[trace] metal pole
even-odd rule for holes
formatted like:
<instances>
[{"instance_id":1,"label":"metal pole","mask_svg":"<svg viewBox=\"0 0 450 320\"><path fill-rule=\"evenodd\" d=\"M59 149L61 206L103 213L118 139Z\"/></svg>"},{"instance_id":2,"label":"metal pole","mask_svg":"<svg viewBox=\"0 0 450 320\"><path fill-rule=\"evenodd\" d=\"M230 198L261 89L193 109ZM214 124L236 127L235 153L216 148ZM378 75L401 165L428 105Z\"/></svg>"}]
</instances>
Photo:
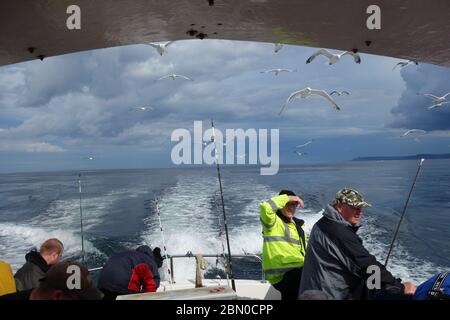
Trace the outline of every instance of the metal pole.
<instances>
[{"instance_id":1,"label":"metal pole","mask_svg":"<svg viewBox=\"0 0 450 320\"><path fill-rule=\"evenodd\" d=\"M167 260L168 257L167 252L165 241L162 224L161 220L159 207L158 200L156 197L155 200L156 212L158 217L160 228L162 238L164 254L165 259ZM169 282L172 288L172 283L173 279L171 273L171 268L168 267L166 261L166 266L169 276Z\"/></svg>"},{"instance_id":2,"label":"metal pole","mask_svg":"<svg viewBox=\"0 0 450 320\"><path fill-rule=\"evenodd\" d=\"M396 239L399 232L400 227L404 217L410 198L416 182L418 176L423 163L425 159L421 159L412 185L404 207L398 224L393 238L385 261L384 265L386 268L389 260L389 258L391 253Z\"/></svg>"},{"instance_id":3,"label":"metal pole","mask_svg":"<svg viewBox=\"0 0 450 320\"><path fill-rule=\"evenodd\" d=\"M80 219L81 239L81 245L82 247L81 252L81 256L82 261L83 265L85 261L84 241L83 222L82 202L82 197L81 178L81 173L78 174L79 194L79 201L80 215Z\"/></svg>"},{"instance_id":4,"label":"metal pole","mask_svg":"<svg viewBox=\"0 0 450 320\"><path fill-rule=\"evenodd\" d=\"M224 204L223 193L221 178L220 172L220 168L218 158L217 145L215 137L215 135L213 119L211 119L212 133L213 142L215 147L214 149L215 153L215 158L218 177L220 189L221 200L223 215L224 223L226 238L228 254L228 260L230 276L233 290L236 291L235 281L234 279L232 265L231 253L229 239L229 235L228 231L226 213Z\"/></svg>"}]
</instances>

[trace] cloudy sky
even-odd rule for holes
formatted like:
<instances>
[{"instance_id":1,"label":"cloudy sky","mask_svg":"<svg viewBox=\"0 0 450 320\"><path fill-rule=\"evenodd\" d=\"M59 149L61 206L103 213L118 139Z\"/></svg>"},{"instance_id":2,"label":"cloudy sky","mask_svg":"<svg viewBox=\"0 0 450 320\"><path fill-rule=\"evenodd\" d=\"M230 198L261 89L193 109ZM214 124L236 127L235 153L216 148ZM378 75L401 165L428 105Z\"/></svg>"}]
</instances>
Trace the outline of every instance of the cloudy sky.
<instances>
[{"instance_id":1,"label":"cloudy sky","mask_svg":"<svg viewBox=\"0 0 450 320\"><path fill-rule=\"evenodd\" d=\"M355 64L349 55L335 65L326 65L323 56L306 65L305 60L317 49L297 46L286 46L275 54L273 44L265 43L207 40L177 41L168 47L168 53L162 56L149 46L137 45L104 49L67 55L0 67L0 172L38 171L76 169L169 167L172 163L170 155L175 143L170 140L173 129L182 128L192 131L195 120L203 121L206 129L209 125L209 119L213 117L219 129L255 128L280 129L280 164L344 161L360 156L393 155L410 155L420 153L450 153L450 106L428 110L432 100L416 93L431 93L441 96L450 91L450 69L424 64L392 69L399 59L362 54L362 64ZM324 100L318 97L292 100L282 115L278 117L279 110L291 92L308 87L327 90L348 90L349 96L334 96L342 111L336 111ZM172 80L154 81L171 72L191 77L194 81ZM276 75L260 72L274 68L296 68L299 72ZM426 135L400 138L401 134L411 127L426 130ZM294 147L311 139L315 141L304 149L308 154L301 158L294 153ZM153 111L138 111L138 106L151 106Z\"/></svg>"}]
</instances>

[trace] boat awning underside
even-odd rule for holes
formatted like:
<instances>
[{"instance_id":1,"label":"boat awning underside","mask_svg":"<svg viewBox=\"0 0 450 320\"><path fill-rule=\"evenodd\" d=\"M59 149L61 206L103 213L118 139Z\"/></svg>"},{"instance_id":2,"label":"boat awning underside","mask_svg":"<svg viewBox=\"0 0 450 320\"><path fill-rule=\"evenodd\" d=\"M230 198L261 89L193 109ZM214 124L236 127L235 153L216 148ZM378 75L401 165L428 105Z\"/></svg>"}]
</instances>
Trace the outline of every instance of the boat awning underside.
<instances>
[{"instance_id":1,"label":"boat awning underside","mask_svg":"<svg viewBox=\"0 0 450 320\"><path fill-rule=\"evenodd\" d=\"M0 48L0 66L29 60L87 50L132 44L170 40L194 39L201 38L272 42L347 50L357 49L361 52L415 60L450 67L450 2L443 0L424 1L418 0L399 1L335 0L195 0L119 0L63 0L53 1L5 0L0 3L0 23L1 27ZM381 9L381 30L369 30L365 24L370 14L366 13L367 7L376 3ZM69 30L66 25L68 6L77 4L81 10L81 30Z\"/></svg>"}]
</instances>

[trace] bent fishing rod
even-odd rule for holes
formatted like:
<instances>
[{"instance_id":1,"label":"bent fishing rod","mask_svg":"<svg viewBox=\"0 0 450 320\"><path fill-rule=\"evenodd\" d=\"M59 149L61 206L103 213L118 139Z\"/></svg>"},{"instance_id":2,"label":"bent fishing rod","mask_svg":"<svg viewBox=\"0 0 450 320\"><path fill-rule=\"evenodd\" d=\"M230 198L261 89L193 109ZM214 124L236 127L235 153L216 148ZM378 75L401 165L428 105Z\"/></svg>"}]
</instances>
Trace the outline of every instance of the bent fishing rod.
<instances>
[{"instance_id":1,"label":"bent fishing rod","mask_svg":"<svg viewBox=\"0 0 450 320\"><path fill-rule=\"evenodd\" d=\"M164 254L164 258L166 259L168 258L165 240L162 223L161 221L159 205L158 200L155 196L154 204L155 202L155 210L157 214L159 222L159 226L160 228L163 246ZM172 279L171 270L167 264L167 260L166 262L166 267L169 277L169 281L171 288L172 286Z\"/></svg>"},{"instance_id":2,"label":"bent fishing rod","mask_svg":"<svg viewBox=\"0 0 450 320\"><path fill-rule=\"evenodd\" d=\"M219 161L218 159L217 144L215 137L215 131L214 126L213 119L211 119L212 133L212 141L214 144L215 159L218 177L220 190L221 201L223 216L225 231L227 246L228 256L228 260L229 272L233 290L236 291L235 281L234 278L232 264L230 245L229 239L229 235L228 231L226 214L223 195L222 183L221 179Z\"/></svg>"},{"instance_id":3,"label":"bent fishing rod","mask_svg":"<svg viewBox=\"0 0 450 320\"><path fill-rule=\"evenodd\" d=\"M81 177L81 173L78 174L79 195L79 203L80 215L80 219L81 239L81 248L82 246L81 253L81 259L83 264L85 263L85 259L84 242L83 221L82 202L82 196Z\"/></svg>"},{"instance_id":4,"label":"bent fishing rod","mask_svg":"<svg viewBox=\"0 0 450 320\"><path fill-rule=\"evenodd\" d=\"M400 227L404 217L411 195L416 183L417 178L421 169L422 165L425 160L425 159L422 158L419 163L417 171L410 190L402 213L393 238L385 261L384 265L386 268L396 239L398 235Z\"/></svg>"}]
</instances>

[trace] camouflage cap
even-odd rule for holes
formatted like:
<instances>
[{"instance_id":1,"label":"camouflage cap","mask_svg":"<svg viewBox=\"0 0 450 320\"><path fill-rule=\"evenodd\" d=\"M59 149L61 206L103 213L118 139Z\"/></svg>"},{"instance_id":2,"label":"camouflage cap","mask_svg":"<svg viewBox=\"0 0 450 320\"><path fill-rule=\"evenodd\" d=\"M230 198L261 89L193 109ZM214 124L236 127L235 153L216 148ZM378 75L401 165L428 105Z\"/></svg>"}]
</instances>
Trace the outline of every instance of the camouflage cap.
<instances>
[{"instance_id":1,"label":"camouflage cap","mask_svg":"<svg viewBox=\"0 0 450 320\"><path fill-rule=\"evenodd\" d=\"M360 208L370 207L371 206L369 203L365 202L362 196L358 191L351 189L347 188L343 188L337 192L335 198L335 202L336 204L343 203L347 204L353 207Z\"/></svg>"}]
</instances>

